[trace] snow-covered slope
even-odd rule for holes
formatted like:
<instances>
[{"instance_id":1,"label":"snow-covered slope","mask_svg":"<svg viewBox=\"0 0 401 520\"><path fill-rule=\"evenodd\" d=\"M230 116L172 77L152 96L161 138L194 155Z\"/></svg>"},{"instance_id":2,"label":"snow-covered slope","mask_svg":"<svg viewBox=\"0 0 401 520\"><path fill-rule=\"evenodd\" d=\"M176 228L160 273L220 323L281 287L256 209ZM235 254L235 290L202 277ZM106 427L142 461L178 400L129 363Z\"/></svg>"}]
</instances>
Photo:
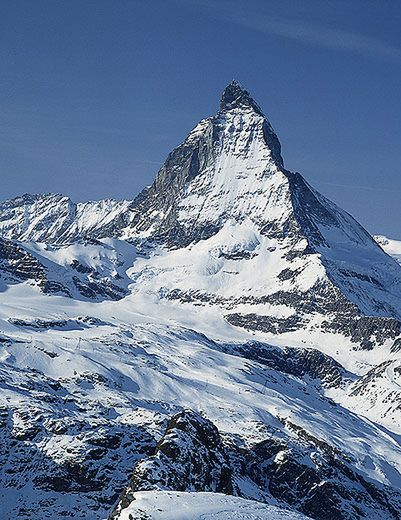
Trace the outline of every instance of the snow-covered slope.
<instances>
[{"instance_id":1,"label":"snow-covered slope","mask_svg":"<svg viewBox=\"0 0 401 520\"><path fill-rule=\"evenodd\" d=\"M0 204L0 236L4 238L51 243L66 243L89 238L102 238L115 236L120 228L125 226L129 219L133 201L125 200L120 201L109 199L92 202L73 203L69 198L58 194L34 195L26 194Z\"/></svg>"},{"instance_id":2,"label":"snow-covered slope","mask_svg":"<svg viewBox=\"0 0 401 520\"><path fill-rule=\"evenodd\" d=\"M125 518L136 513L135 496L149 509L142 517L152 515L155 499L165 508L165 500L207 509L200 514L217 515L224 500L229 510L243 511L240 499L223 499L218 492L292 509L318 520L401 519L400 367L401 363L401 266L387 254L397 250L396 244L380 238L379 245L353 218L314 190L299 174L285 170L278 138L253 98L234 81L224 91L218 113L200 122L168 157L152 185L132 201L102 201L76 204L59 195L27 195L0 204L0 467L0 495L5 519L79 518L89 520ZM209 493L206 506L198 495L137 495L144 490ZM254 504L256 519L272 509Z\"/></svg>"},{"instance_id":3,"label":"snow-covered slope","mask_svg":"<svg viewBox=\"0 0 401 520\"><path fill-rule=\"evenodd\" d=\"M154 520L303 520L307 517L288 510L280 509L276 507L249 501L242 499L220 494L206 493L183 493L161 492L140 492L135 494L135 500L130 507L122 511L119 520L141 519L145 520L150 517Z\"/></svg>"},{"instance_id":4,"label":"snow-covered slope","mask_svg":"<svg viewBox=\"0 0 401 520\"><path fill-rule=\"evenodd\" d=\"M127 275L126 271L132 264L136 255L136 248L131 244L114 239L93 240L89 242L74 243L63 247L57 245L31 242L19 242L0 238L0 275L3 286L1 290L6 290L6 286L26 281L39 288L45 293L66 295L72 298L99 301L106 299L118 300L128 294L128 286L131 282Z\"/></svg>"},{"instance_id":5,"label":"snow-covered slope","mask_svg":"<svg viewBox=\"0 0 401 520\"><path fill-rule=\"evenodd\" d=\"M291 506L314 518L352 518L353 512L371 519L398 518L394 512L401 509L401 447L396 436L348 411L324 396L324 387L335 388L355 379L329 359L298 349L291 351L255 342L258 338L239 331L210 314L181 318L178 308L170 319L172 309L146 302L139 306L128 299L93 304L52 295L44 295L26 284L11 287L0 309L1 345L1 452L4 459L1 480L1 501L6 520L26 514L32 520L41 520L49 514L54 520L69 516L90 520L103 518L112 510L120 492L129 480L136 460L145 459L134 473L133 492L148 488L196 491L223 491L269 503ZM198 332L178 324L186 319L197 319ZM209 328L216 330L210 338L201 333ZM217 472L217 460L224 471L224 480ZM129 503L130 490L122 504Z\"/></svg>"},{"instance_id":6,"label":"snow-covered slope","mask_svg":"<svg viewBox=\"0 0 401 520\"><path fill-rule=\"evenodd\" d=\"M377 243L382 247L385 252L395 258L398 263L401 263L401 241L392 239L382 235L376 235L373 237Z\"/></svg>"}]
</instances>

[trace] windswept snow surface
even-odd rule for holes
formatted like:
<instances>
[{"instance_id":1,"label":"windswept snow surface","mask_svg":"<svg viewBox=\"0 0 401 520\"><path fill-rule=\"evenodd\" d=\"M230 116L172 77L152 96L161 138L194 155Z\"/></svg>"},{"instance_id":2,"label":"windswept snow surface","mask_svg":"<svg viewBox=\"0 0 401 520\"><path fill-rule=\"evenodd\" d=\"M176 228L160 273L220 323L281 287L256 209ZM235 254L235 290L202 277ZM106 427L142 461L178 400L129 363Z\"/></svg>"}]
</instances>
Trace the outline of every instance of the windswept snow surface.
<instances>
[{"instance_id":1,"label":"windswept snow surface","mask_svg":"<svg viewBox=\"0 0 401 520\"><path fill-rule=\"evenodd\" d=\"M287 510L264 504L235 497L214 493L157 492L137 492L135 496L135 501L119 515L118 520L144 520L148 519L155 520L307 520L306 516Z\"/></svg>"},{"instance_id":2,"label":"windswept snow surface","mask_svg":"<svg viewBox=\"0 0 401 520\"><path fill-rule=\"evenodd\" d=\"M126 200L119 201L111 199L75 203L67 197L57 194L43 194L33 195L25 194L25 195L0 203L0 212L2 216L0 224L0 236L7 238L17 238L24 241L48 242L65 242L74 241L78 238L113 236L113 231L117 222L129 218L132 201Z\"/></svg>"},{"instance_id":3,"label":"windswept snow surface","mask_svg":"<svg viewBox=\"0 0 401 520\"><path fill-rule=\"evenodd\" d=\"M401 263L401 241L397 240L391 239L383 235L375 235L374 238L379 245L381 246L384 251L397 260L398 263Z\"/></svg>"},{"instance_id":4,"label":"windswept snow surface","mask_svg":"<svg viewBox=\"0 0 401 520\"><path fill-rule=\"evenodd\" d=\"M0 398L3 408L9 410L7 419L15 436L24 440L25 449L36 453L35 458L20 465L27 454L13 445L7 436L2 439L3 449L7 454L0 487L0 494L5 519L14 518L17 511L29 510L30 520L43 520L39 504L51 499L54 520L62 517L66 508L78 518L91 520L99 517L92 511L100 498L95 491L60 493L37 484L58 476L62 468L81 460L84 467L93 434L100 430L133 436L138 426L148 435L161 435L166 417L184 408L203 411L225 435L241 437L246 444L263 441L270 432L276 432L284 440L297 439L296 428L344 453L358 473L369 481L399 489L401 485L401 447L397 436L326 399L310 377L301 379L272 369L257 362L224 352L227 342L221 338L231 338L228 346L263 337L239 331L208 311L192 313L173 304L163 305L144 300L141 304L129 298L116 302L90 303L61 297L44 295L29 285L19 284L8 289L0 309L0 327L3 337L0 349ZM98 472L95 480L104 479L114 488L106 491L109 497L126 483L135 462L141 455L140 441L125 439L133 451L121 448L104 454L100 460L92 463ZM246 497L259 498L258 492L248 483L238 482ZM181 315L183 322L197 319L197 331L179 324ZM209 338L200 332L212 329L218 332ZM62 319L70 323L66 329L59 326ZM370 518L375 518L373 510L369 510ZM104 505L103 514L111 507Z\"/></svg>"}]
</instances>

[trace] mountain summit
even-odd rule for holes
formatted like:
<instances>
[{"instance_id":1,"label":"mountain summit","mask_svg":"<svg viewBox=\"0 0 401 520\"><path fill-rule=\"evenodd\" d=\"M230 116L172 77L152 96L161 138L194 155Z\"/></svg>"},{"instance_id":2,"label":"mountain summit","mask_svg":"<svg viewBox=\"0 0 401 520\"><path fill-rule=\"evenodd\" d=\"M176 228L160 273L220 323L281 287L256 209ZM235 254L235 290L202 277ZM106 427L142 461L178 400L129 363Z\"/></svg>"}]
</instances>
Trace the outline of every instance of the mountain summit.
<instances>
[{"instance_id":1,"label":"mountain summit","mask_svg":"<svg viewBox=\"0 0 401 520\"><path fill-rule=\"evenodd\" d=\"M260 107L251 96L249 92L242 87L235 79L224 89L220 103L220 112L228 112L234 110L246 111L249 112L249 109L263 118L263 127L264 139L272 154L273 159L279 167L284 167L283 160L281 156L281 146L278 138L271 125L263 113Z\"/></svg>"},{"instance_id":2,"label":"mountain summit","mask_svg":"<svg viewBox=\"0 0 401 520\"><path fill-rule=\"evenodd\" d=\"M250 95L236 82L231 82L223 92L220 110L216 115L202 120L189 134L182 144L170 153L151 187L138 196L138 212L135 225L140 232L150 232L175 245L182 244L210 236L218 230L226 220L233 218L239 221L248 217L263 224L268 213L267 209L270 204L274 204L275 176L283 166L280 142L272 127Z\"/></svg>"},{"instance_id":3,"label":"mountain summit","mask_svg":"<svg viewBox=\"0 0 401 520\"><path fill-rule=\"evenodd\" d=\"M154 239L172 248L182 248L214 237L215 242L229 227L231 235L247 233L257 245L250 251L237 253L261 258L262 252L270 251L258 268L264 270L266 265L270 265L269 277L262 273L256 288L249 284L249 277L241 290L237 285L236 296L243 297L248 291L265 299L268 294L286 291L304 293L304 298L326 299L321 293L328 290L327 282L338 298L342 295L362 312L374 316L401 317L394 299L401 296L401 274L398 264L384 253L365 229L348 214L313 189L300 174L287 171L283 165L280 143L275 132L247 91L234 81L227 86L223 93L220 112L201 121L189 134L182 144L170 153L151 187L145 190L136 200L136 213L130 229L124 232ZM220 291L228 282L225 277L219 284ZM326 281L322 285L322 272Z\"/></svg>"},{"instance_id":4,"label":"mountain summit","mask_svg":"<svg viewBox=\"0 0 401 520\"><path fill-rule=\"evenodd\" d=\"M216 298L232 308L232 298L248 300L251 293L255 301L284 302L296 307L298 314L311 306L304 303L313 299L315 308L327 314L327 293L331 294L330 300L345 299L347 308L354 321L359 314L399 319L401 315L397 302L401 295L401 275L399 265L385 253L366 231L351 216L313 189L300 174L284 169L279 139L257 103L238 82L233 81L224 89L218 113L200 121L181 144L170 153L151 186L147 188L132 201L104 201L73 204L68 198L57 195L25 196L0 204L0 233L4 238L62 243L111 237L152 242L170 250L193 248L201 242L205 250L200 254L206 261L217 247L232 251L218 254L243 260L233 269L221 264L210 268L214 275L192 279L193 287L205 299ZM182 292L181 298L188 298L186 284L166 276L163 270L162 280L157 274L154 289L159 290L161 286ZM236 316L236 324L249 325L250 319ZM243 280L237 274L235 282L226 272L242 272ZM248 274L248 269L261 272L257 280ZM258 326L265 327L266 318L258 318ZM296 327L305 322L298 317ZM285 331L291 325L287 324L281 328Z\"/></svg>"},{"instance_id":5,"label":"mountain summit","mask_svg":"<svg viewBox=\"0 0 401 520\"><path fill-rule=\"evenodd\" d=\"M259 106L253 99L247 90L244 89L236 80L232 80L223 91L220 103L220 111L226 111L238 108L250 107L251 108L260 115L263 115L261 108Z\"/></svg>"}]
</instances>

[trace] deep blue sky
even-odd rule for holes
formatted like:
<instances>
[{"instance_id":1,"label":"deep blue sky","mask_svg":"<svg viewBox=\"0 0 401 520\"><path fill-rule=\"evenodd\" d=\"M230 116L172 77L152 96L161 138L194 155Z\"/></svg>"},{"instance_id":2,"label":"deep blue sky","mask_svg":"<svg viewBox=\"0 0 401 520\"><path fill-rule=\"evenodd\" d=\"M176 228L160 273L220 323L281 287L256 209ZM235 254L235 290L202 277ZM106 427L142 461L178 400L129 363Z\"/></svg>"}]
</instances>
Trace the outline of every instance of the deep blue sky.
<instances>
[{"instance_id":1,"label":"deep blue sky","mask_svg":"<svg viewBox=\"0 0 401 520\"><path fill-rule=\"evenodd\" d=\"M400 204L401 196L401 2L397 0L156 0L0 0L0 176L0 200L26 192L62 192L77 201L104 197L131 198L152 179L169 151L178 144L199 119L215 113L222 89L234 77L247 87L266 113L281 139L286 167L301 172L317 189L352 213L370 231L401 238Z\"/></svg>"}]
</instances>

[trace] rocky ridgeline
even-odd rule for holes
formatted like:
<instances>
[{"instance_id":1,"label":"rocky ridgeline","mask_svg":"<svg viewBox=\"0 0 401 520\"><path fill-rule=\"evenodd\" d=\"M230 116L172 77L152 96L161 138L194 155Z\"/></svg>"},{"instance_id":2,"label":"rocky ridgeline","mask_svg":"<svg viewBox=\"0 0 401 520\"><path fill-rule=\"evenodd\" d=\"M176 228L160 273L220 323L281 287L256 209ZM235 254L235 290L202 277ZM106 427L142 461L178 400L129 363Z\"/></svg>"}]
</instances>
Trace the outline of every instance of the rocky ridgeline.
<instances>
[{"instance_id":1,"label":"rocky ridgeline","mask_svg":"<svg viewBox=\"0 0 401 520\"><path fill-rule=\"evenodd\" d=\"M356 518L368 518L369 510L377 519L380 510L386 518L401 519L401 494L383 486L379 487L364 479L352 467L352 461L345 454L287 420L283 420L283 426L293 433L295 439L290 442L273 435L262 442L247 446L237 444L236 439L227 436L223 439L214 424L195 411L185 410L170 418L164 435L155 448L154 454L136 464L131 480L109 520L115 519L135 498L136 491L162 490L216 492L249 498L249 490L257 491L259 500L275 499L317 520L352 520Z\"/></svg>"},{"instance_id":2,"label":"rocky ridgeline","mask_svg":"<svg viewBox=\"0 0 401 520\"><path fill-rule=\"evenodd\" d=\"M95 269L84 265L75 259L68 265L61 266L48 261L48 260L25 249L23 245L14 241L6 239L0 239L0 278L7 284L14 284L24 282L28 282L35 285L45 293L59 295L77 299L102 300L106 299L119 300L128 294L126 287L120 284L120 279L116 277L106 276Z\"/></svg>"}]
</instances>

